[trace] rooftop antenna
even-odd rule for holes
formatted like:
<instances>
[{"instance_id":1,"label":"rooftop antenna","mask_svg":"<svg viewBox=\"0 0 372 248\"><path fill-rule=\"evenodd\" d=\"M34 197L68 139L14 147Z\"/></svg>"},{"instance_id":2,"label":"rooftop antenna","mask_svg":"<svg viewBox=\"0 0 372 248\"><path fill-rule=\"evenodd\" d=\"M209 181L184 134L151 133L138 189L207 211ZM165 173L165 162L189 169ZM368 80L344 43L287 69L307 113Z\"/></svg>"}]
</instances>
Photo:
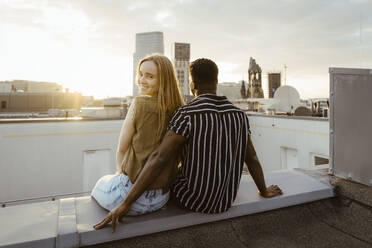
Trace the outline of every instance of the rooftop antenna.
<instances>
[{"instance_id":1,"label":"rooftop antenna","mask_svg":"<svg viewBox=\"0 0 372 248\"><path fill-rule=\"evenodd\" d=\"M287 65L285 64L284 63L283 68L284 73L282 74L284 74L283 81L283 85L286 85L286 79Z\"/></svg>"},{"instance_id":2,"label":"rooftop antenna","mask_svg":"<svg viewBox=\"0 0 372 248\"><path fill-rule=\"evenodd\" d=\"M363 49L362 44L362 12L360 12L360 38L359 36L360 40L360 67L363 67L363 51L362 47Z\"/></svg>"}]
</instances>

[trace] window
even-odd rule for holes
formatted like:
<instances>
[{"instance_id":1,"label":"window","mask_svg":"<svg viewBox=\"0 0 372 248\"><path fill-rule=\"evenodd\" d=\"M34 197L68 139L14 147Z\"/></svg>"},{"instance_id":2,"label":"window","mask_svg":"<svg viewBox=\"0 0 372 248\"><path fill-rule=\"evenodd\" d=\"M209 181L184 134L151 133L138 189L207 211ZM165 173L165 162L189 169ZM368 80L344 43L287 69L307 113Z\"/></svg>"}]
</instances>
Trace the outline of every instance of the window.
<instances>
[{"instance_id":1,"label":"window","mask_svg":"<svg viewBox=\"0 0 372 248\"><path fill-rule=\"evenodd\" d=\"M328 168L329 166L329 157L327 156L314 153L310 153L310 166L314 167L314 166L318 168Z\"/></svg>"},{"instance_id":2,"label":"window","mask_svg":"<svg viewBox=\"0 0 372 248\"><path fill-rule=\"evenodd\" d=\"M5 101L1 101L1 109L3 109L7 108L7 102Z\"/></svg>"},{"instance_id":3,"label":"window","mask_svg":"<svg viewBox=\"0 0 372 248\"><path fill-rule=\"evenodd\" d=\"M314 157L314 163L316 166L319 165L328 165L329 163L329 159L323 157L315 156Z\"/></svg>"}]
</instances>

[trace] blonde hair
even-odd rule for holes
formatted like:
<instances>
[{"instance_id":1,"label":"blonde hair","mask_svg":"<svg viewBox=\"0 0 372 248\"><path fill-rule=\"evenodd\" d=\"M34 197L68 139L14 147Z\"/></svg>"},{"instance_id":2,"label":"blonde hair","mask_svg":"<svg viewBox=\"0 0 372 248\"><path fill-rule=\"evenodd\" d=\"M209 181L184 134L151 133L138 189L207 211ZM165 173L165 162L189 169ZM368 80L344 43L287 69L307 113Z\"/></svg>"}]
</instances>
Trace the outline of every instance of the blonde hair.
<instances>
[{"instance_id":1,"label":"blonde hair","mask_svg":"<svg viewBox=\"0 0 372 248\"><path fill-rule=\"evenodd\" d=\"M159 127L157 131L157 136L160 137L165 129L167 124L166 113L170 115L174 113L180 106L184 105L184 102L181 96L180 90L178 85L178 80L175 73L174 68L170 60L166 56L159 54L150 54L143 58L139 63L137 67L137 85L139 76L140 68L143 62L147 61L151 61L155 63L157 67L159 89L157 94L157 98Z\"/></svg>"}]
</instances>

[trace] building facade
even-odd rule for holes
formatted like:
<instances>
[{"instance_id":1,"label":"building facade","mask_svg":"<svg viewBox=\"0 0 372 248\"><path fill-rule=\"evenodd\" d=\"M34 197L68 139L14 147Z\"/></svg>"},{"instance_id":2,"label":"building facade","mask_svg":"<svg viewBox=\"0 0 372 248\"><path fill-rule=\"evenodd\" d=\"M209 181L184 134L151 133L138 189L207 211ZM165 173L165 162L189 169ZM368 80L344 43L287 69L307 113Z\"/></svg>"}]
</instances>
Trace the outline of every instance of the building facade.
<instances>
[{"instance_id":1,"label":"building facade","mask_svg":"<svg viewBox=\"0 0 372 248\"><path fill-rule=\"evenodd\" d=\"M42 82L26 80L13 80L11 81L0 81L0 92L4 93L9 92L63 92L63 86L59 84L51 82Z\"/></svg>"},{"instance_id":2,"label":"building facade","mask_svg":"<svg viewBox=\"0 0 372 248\"><path fill-rule=\"evenodd\" d=\"M1 82L0 83L0 93L7 93L12 91L12 84L8 81L3 81Z\"/></svg>"},{"instance_id":3,"label":"building facade","mask_svg":"<svg viewBox=\"0 0 372 248\"><path fill-rule=\"evenodd\" d=\"M172 58L173 62L176 72L179 83L180 90L182 95L184 99L186 99L191 95L189 85L188 68L190 61L190 44L188 43L180 43L176 42L172 44Z\"/></svg>"},{"instance_id":4,"label":"building facade","mask_svg":"<svg viewBox=\"0 0 372 248\"><path fill-rule=\"evenodd\" d=\"M137 71L137 67L140 60L144 57L149 54L156 53L164 54L164 42L163 33L161 32L146 32L144 33L137 33L136 35L135 48L136 49L134 54L133 55L133 96L138 96L139 94L139 90L137 85L136 82L137 74L136 76Z\"/></svg>"},{"instance_id":5,"label":"building facade","mask_svg":"<svg viewBox=\"0 0 372 248\"><path fill-rule=\"evenodd\" d=\"M272 72L273 73L268 73L268 94L269 98L273 98L274 96L275 91L281 86L281 73L279 72L276 73Z\"/></svg>"},{"instance_id":6,"label":"building facade","mask_svg":"<svg viewBox=\"0 0 372 248\"><path fill-rule=\"evenodd\" d=\"M25 113L36 112L41 113L48 112L49 109L73 109L80 110L81 105L82 101L82 97L80 93L74 93L52 92L13 92L9 93L0 93L0 113Z\"/></svg>"}]
</instances>

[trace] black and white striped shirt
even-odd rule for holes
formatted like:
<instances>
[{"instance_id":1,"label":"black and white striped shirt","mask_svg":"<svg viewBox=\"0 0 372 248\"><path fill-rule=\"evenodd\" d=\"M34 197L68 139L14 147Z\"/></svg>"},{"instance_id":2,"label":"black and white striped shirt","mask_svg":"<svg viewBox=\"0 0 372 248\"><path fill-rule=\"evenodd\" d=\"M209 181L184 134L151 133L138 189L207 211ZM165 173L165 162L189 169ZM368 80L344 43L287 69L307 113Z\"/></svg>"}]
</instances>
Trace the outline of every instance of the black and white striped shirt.
<instances>
[{"instance_id":1,"label":"black and white striped shirt","mask_svg":"<svg viewBox=\"0 0 372 248\"><path fill-rule=\"evenodd\" d=\"M181 204L187 208L194 211L206 213L219 213L228 210L231 206L236 196L239 185L244 162L245 153L250 132L248 118L244 112L236 107L223 96L217 96L213 94L204 94L199 96L190 103L178 109L169 124L168 129L172 130L176 133L185 137L184 147L182 157L182 165L179 170L178 177L172 189L176 197Z\"/></svg>"}]
</instances>

